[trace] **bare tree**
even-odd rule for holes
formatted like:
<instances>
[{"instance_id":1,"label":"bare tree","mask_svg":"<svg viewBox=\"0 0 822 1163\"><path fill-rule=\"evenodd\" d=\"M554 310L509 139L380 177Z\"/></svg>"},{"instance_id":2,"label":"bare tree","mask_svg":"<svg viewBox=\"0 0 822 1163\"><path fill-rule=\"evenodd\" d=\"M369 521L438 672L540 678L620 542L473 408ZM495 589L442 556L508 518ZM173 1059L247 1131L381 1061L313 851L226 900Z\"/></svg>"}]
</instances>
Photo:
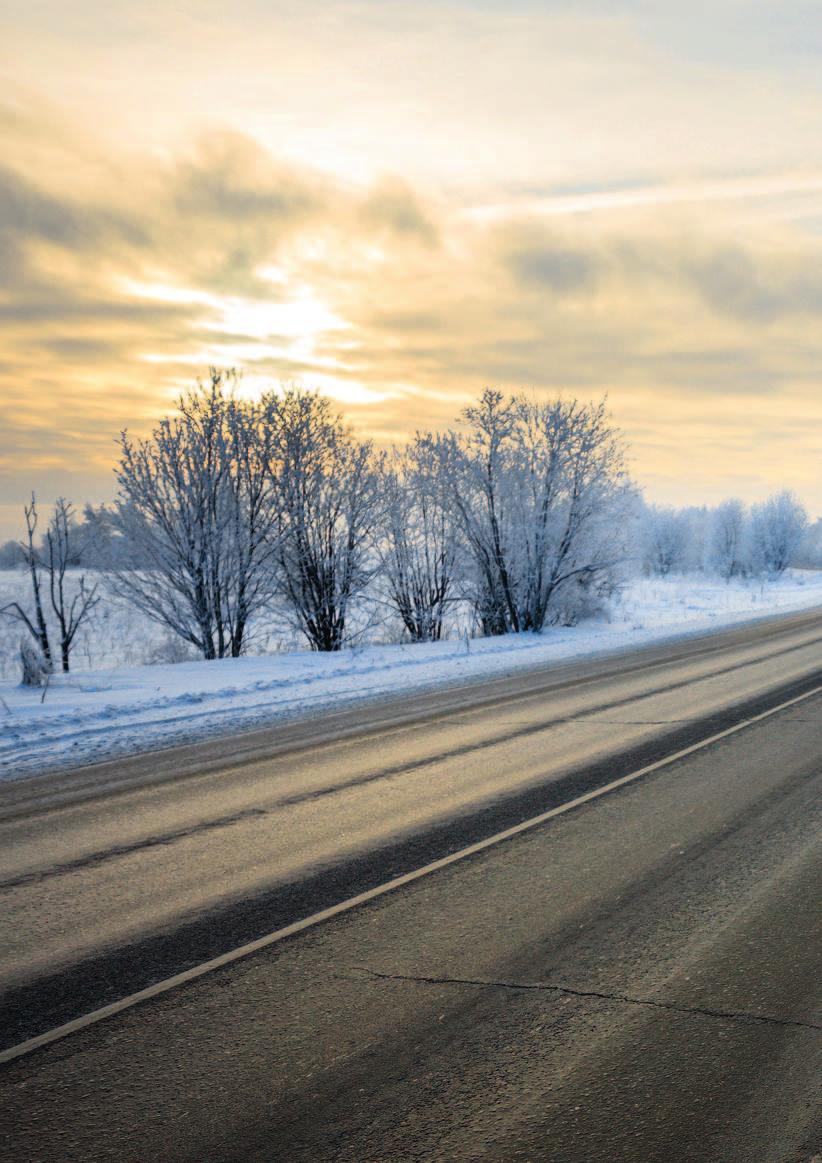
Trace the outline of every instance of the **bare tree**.
<instances>
[{"instance_id":1,"label":"bare tree","mask_svg":"<svg viewBox=\"0 0 822 1163\"><path fill-rule=\"evenodd\" d=\"M121 457L117 475L119 490L116 512L118 527L134 548L141 569L118 568L114 586L148 616L194 646L206 660L243 653L249 622L269 601L274 587L275 526L274 489L268 474L267 434L262 409L234 397L235 374L211 369L210 382L185 393L179 402L177 416L163 419L148 440L134 441L124 432L121 436Z\"/></svg>"},{"instance_id":2,"label":"bare tree","mask_svg":"<svg viewBox=\"0 0 822 1163\"><path fill-rule=\"evenodd\" d=\"M24 509L27 532L26 542L19 544L22 556L28 570L32 589L33 612L29 613L16 601L4 607L1 612L21 622L35 644L43 663L39 666L30 651L20 648L25 683L27 674L36 682L36 675L52 673L53 655L44 608L43 587L47 586L50 603L57 625L62 669L65 674L69 671L71 650L78 632L98 603L97 584L87 588L84 574L80 576L77 587L67 585L69 568L77 565L81 558L73 507L63 498L58 498L46 532L42 550L36 547L35 540L38 518L34 493L31 502Z\"/></svg>"},{"instance_id":3,"label":"bare tree","mask_svg":"<svg viewBox=\"0 0 822 1163\"><path fill-rule=\"evenodd\" d=\"M441 467L441 441L432 436L418 434L413 442L401 451L395 450L383 470L381 484L385 506L385 521L379 548L389 603L399 616L412 641L435 641L441 639L446 609L453 596L458 548L455 528Z\"/></svg>"},{"instance_id":4,"label":"bare tree","mask_svg":"<svg viewBox=\"0 0 822 1163\"><path fill-rule=\"evenodd\" d=\"M84 574L80 576L77 590L71 597L66 592L66 577L69 564L79 561L74 548L74 509L62 496L56 501L54 511L46 533L47 565L51 605L58 625L62 669L64 673L69 672L71 650L77 633L99 601L97 583L87 588Z\"/></svg>"},{"instance_id":5,"label":"bare tree","mask_svg":"<svg viewBox=\"0 0 822 1163\"><path fill-rule=\"evenodd\" d=\"M380 513L379 482L371 443L358 441L323 396L297 388L287 388L283 394L270 393L264 400L265 419L270 431L270 477L276 490L279 527L277 555L281 592L296 623L316 651L337 651L346 643L351 607L371 580L376 566L374 544Z\"/></svg>"},{"instance_id":6,"label":"bare tree","mask_svg":"<svg viewBox=\"0 0 822 1163\"><path fill-rule=\"evenodd\" d=\"M19 621L26 629L35 643L42 657L45 672L50 673L53 668L53 658L43 606L41 576L44 565L42 558L35 545L35 537L38 521L35 495L32 493L31 502L24 507L27 536L25 542L20 542L19 546L30 579L32 594L33 612L29 613L16 601L6 604L0 612Z\"/></svg>"}]
</instances>

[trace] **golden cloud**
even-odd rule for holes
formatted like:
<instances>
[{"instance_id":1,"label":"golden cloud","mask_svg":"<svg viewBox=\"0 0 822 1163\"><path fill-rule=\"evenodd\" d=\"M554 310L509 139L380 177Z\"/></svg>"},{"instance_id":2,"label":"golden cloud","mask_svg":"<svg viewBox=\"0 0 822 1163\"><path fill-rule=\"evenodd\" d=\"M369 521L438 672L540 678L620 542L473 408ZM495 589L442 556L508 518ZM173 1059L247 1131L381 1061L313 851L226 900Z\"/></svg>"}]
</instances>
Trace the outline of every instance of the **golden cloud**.
<instances>
[{"instance_id":1,"label":"golden cloud","mask_svg":"<svg viewBox=\"0 0 822 1163\"><path fill-rule=\"evenodd\" d=\"M114 436L123 425L143 430L170 405L180 386L213 364L244 366L249 391L269 380L317 385L341 401L358 426L384 440L448 423L483 385L608 396L633 445L635 473L668 499L698 499L740 489L750 496L787 484L821 507L816 431L822 419L819 243L770 217L740 240L731 178L725 198L714 181L706 203L673 197L615 199L613 205L544 214L545 198L514 200L502 214L467 214L464 199L422 193L398 175L358 185L275 156L251 135L223 128L201 133L173 155L135 152L110 158L83 137L83 181L72 181L78 160L65 161L65 140L43 109L39 136L30 121L6 108L0 119L0 320L3 342L0 364L0 485L7 497L22 495L39 480L65 480L97 499L109 490Z\"/></svg>"}]
</instances>

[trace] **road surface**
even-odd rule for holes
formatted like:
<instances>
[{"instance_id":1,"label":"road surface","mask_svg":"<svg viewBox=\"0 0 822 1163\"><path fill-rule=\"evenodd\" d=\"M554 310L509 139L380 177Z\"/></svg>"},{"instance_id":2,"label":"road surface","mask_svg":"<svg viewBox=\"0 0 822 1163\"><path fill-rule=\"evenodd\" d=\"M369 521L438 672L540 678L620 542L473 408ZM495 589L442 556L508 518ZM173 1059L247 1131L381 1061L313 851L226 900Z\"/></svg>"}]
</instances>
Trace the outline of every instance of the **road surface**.
<instances>
[{"instance_id":1,"label":"road surface","mask_svg":"<svg viewBox=\"0 0 822 1163\"><path fill-rule=\"evenodd\" d=\"M9 1160L473 1160L807 1162L822 1154L822 693L822 616L799 615L673 646L426 695L308 723L8 786L0 796L0 877L4 1047L8 1048L150 984L550 810L560 814L277 943L0 1066L0 1154ZM601 794L597 792L649 766L654 770Z\"/></svg>"}]
</instances>

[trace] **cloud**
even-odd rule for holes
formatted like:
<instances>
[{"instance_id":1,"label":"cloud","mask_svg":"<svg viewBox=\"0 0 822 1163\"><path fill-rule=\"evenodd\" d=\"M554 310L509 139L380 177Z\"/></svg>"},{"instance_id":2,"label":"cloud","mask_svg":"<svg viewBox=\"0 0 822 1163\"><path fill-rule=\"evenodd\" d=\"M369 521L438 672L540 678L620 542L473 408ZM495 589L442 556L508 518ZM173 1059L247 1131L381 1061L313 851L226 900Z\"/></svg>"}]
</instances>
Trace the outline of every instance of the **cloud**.
<instances>
[{"instance_id":1,"label":"cloud","mask_svg":"<svg viewBox=\"0 0 822 1163\"><path fill-rule=\"evenodd\" d=\"M506 221L518 216L535 220L597 214L614 214L637 209L698 206L728 203L765 202L808 195L816 198L822 190L822 174L817 172L793 173L781 174L733 175L693 182L653 182L635 177L567 185L555 185L546 191L531 189L515 191L517 197L498 203L473 205L465 209L466 216L479 221Z\"/></svg>"},{"instance_id":2,"label":"cloud","mask_svg":"<svg viewBox=\"0 0 822 1163\"><path fill-rule=\"evenodd\" d=\"M84 493L98 500L109 489L114 436L124 423L142 431L171 406L179 389L213 362L242 362L255 383L299 380L336 394L357 426L381 439L448 423L484 384L595 396L607 390L617 418L637 440L637 470L661 477L679 470L685 493L699 471L689 441L701 442L713 473L750 473L753 446L782 449L791 416L802 415L805 428L790 427L796 488L815 462L811 435L822 421L819 391L822 342L809 322L822 312L822 280L816 274L822 241L769 221L751 227L739 243L739 199L642 198L614 213L540 213L527 199L542 200L537 183L499 215L466 214L475 192L427 194L410 180L394 176L356 184L271 152L249 133L202 127L174 151L95 152L85 141L79 170L63 152L64 135L34 134L13 117L0 120L0 329L3 335L0 493L21 495L40 479L82 481ZM607 188L561 194L608 198ZM26 152L36 137L42 153Z\"/></svg>"},{"instance_id":3,"label":"cloud","mask_svg":"<svg viewBox=\"0 0 822 1163\"><path fill-rule=\"evenodd\" d=\"M0 165L0 234L19 242L40 241L78 252L82 252L119 242L132 246L144 246L148 238L137 222L120 213L114 206L83 204L72 198L48 193L8 166Z\"/></svg>"},{"instance_id":4,"label":"cloud","mask_svg":"<svg viewBox=\"0 0 822 1163\"><path fill-rule=\"evenodd\" d=\"M66 204L57 199L39 191L8 167L0 165L0 228L5 234L17 237L34 237L64 245L80 245L86 241L88 232L84 230L79 215Z\"/></svg>"},{"instance_id":5,"label":"cloud","mask_svg":"<svg viewBox=\"0 0 822 1163\"><path fill-rule=\"evenodd\" d=\"M596 279L599 265L594 255L581 251L558 246L543 246L525 247L513 251L507 258L508 265L515 278L527 285L547 288L558 293L566 293L592 287Z\"/></svg>"},{"instance_id":6,"label":"cloud","mask_svg":"<svg viewBox=\"0 0 822 1163\"><path fill-rule=\"evenodd\" d=\"M709 255L692 260L686 268L699 292L714 310L746 321L765 323L790 316L805 317L822 315L822 275L818 274L816 266L802 259L781 257L775 262L756 259L739 247L720 247Z\"/></svg>"},{"instance_id":7,"label":"cloud","mask_svg":"<svg viewBox=\"0 0 822 1163\"><path fill-rule=\"evenodd\" d=\"M401 237L410 237L429 245L435 245L438 240L438 233L433 221L419 199L405 182L395 178L381 180L362 202L359 217L365 228L385 229Z\"/></svg>"},{"instance_id":8,"label":"cloud","mask_svg":"<svg viewBox=\"0 0 822 1163\"><path fill-rule=\"evenodd\" d=\"M236 224L251 220L272 228L303 219L320 204L321 198L317 190L318 182L310 184L292 170L276 166L268 154L250 138L237 132L220 131L203 136L193 155L174 167L170 182L175 210L183 217Z\"/></svg>"}]
</instances>

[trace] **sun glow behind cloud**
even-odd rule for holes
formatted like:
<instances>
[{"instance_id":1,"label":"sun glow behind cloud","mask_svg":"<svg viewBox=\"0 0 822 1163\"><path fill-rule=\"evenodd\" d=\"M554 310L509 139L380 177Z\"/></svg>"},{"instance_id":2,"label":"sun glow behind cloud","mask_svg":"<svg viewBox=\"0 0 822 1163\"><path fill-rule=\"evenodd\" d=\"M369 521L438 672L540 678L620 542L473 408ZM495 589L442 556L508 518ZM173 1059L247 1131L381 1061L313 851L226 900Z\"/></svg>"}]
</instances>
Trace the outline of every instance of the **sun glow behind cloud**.
<instances>
[{"instance_id":1,"label":"sun glow behind cloud","mask_svg":"<svg viewBox=\"0 0 822 1163\"><path fill-rule=\"evenodd\" d=\"M345 386L345 382L328 375L323 369L344 368L343 360L317 353L318 345L331 333L346 331L350 325L333 313L311 288L305 285L287 286L289 298L268 300L217 295L179 286L124 281L123 287L130 295L156 302L203 306L208 312L192 325L193 332L215 333L214 341L193 338L191 348L170 353L146 352L139 356L145 362L159 364L173 362L194 367L252 365L261 361L292 361L303 364L316 385L334 385L333 395L344 402L365 402L378 396L355 384ZM288 284L288 277L268 268L257 273L273 282Z\"/></svg>"},{"instance_id":2,"label":"sun glow behind cloud","mask_svg":"<svg viewBox=\"0 0 822 1163\"><path fill-rule=\"evenodd\" d=\"M294 361L304 365L312 387L325 393L342 404L361 406L386 402L399 393L389 388L375 390L353 378L332 374L332 370L345 371L345 360L319 354L316 349L327 335L350 330L350 324L332 312L309 286L290 286L288 276L277 268L263 268L257 273L274 283L288 286L289 299L271 301L219 296L168 284L124 281L124 290L135 297L161 302L204 306L210 313L199 322L198 330L232 335L232 342L215 341L172 355L155 352L145 352L139 357L147 363L163 365L171 362L201 369L208 366L250 368L261 362ZM271 376L252 373L241 376L240 392L253 398L278 386Z\"/></svg>"}]
</instances>

